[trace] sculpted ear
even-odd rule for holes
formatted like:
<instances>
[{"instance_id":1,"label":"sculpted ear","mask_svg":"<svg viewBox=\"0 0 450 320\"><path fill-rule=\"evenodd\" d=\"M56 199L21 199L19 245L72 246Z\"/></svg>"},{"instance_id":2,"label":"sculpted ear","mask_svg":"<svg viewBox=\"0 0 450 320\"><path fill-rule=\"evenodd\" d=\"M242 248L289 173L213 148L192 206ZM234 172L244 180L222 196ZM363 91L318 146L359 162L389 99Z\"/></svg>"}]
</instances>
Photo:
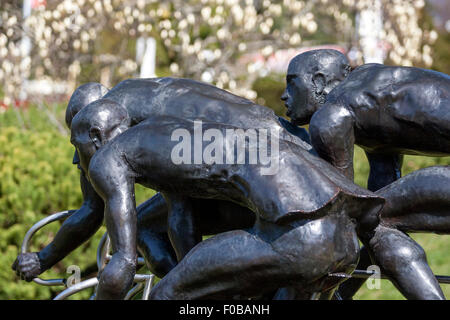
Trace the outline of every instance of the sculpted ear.
<instances>
[{"instance_id":1,"label":"sculpted ear","mask_svg":"<svg viewBox=\"0 0 450 320\"><path fill-rule=\"evenodd\" d=\"M103 144L103 135L101 129L97 127L91 127L89 131L89 135L92 141L98 150Z\"/></svg>"},{"instance_id":2,"label":"sculpted ear","mask_svg":"<svg viewBox=\"0 0 450 320\"><path fill-rule=\"evenodd\" d=\"M336 78L332 80L327 82L326 76L322 73L321 72L317 72L313 77L313 81L315 90L315 94L323 100L323 99L342 81Z\"/></svg>"},{"instance_id":3,"label":"sculpted ear","mask_svg":"<svg viewBox=\"0 0 450 320\"><path fill-rule=\"evenodd\" d=\"M323 92L326 86L326 79L324 75L322 73L318 72L313 75L313 79L312 79L314 86L316 95L322 95Z\"/></svg>"}]
</instances>

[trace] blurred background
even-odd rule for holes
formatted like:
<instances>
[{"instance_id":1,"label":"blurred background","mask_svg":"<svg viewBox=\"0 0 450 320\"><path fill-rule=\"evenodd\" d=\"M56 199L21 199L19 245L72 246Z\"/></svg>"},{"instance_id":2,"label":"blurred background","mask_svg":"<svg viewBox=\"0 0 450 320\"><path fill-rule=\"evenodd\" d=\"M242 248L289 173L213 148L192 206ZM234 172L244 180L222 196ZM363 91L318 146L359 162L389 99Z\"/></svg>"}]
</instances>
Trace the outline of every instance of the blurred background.
<instances>
[{"instance_id":1,"label":"blurred background","mask_svg":"<svg viewBox=\"0 0 450 320\"><path fill-rule=\"evenodd\" d=\"M164 1L142 0L27 0L23 1L1 0L0 9L0 280L0 299L50 299L61 289L44 287L18 280L10 267L17 255L25 233L34 223L51 213L80 207L82 199L79 187L79 172L72 164L73 148L69 141L69 132L64 123L64 111L71 93L79 84L95 81L111 88L121 80L132 77L155 77L170 76L190 78L210 83L274 109L277 114L283 116L285 110L280 98L285 86L285 74L290 59L303 51L320 48L333 48L346 54L354 66L370 62L428 68L450 74L450 5L447 0L312 0L308 1L286 0L180 0ZM98 241L105 230L103 226L95 237L45 274L45 278L70 276L66 271L69 265L80 265L82 278L91 277L96 272L95 253ZM425 248L430 265L436 274L450 275L450 236L418 234L412 236ZM356 299L403 299L388 280L383 280L380 289L369 290L365 285L357 295ZM450 164L449 157L438 158L406 156L404 163L404 174L433 164ZM355 151L355 182L366 187L368 165L364 153L358 147ZM52 239L61 224L53 223L34 238L33 250L38 251ZM136 199L139 204L155 192L136 186ZM450 285L442 285L446 297L450 299ZM88 298L91 292L76 294L75 299Z\"/></svg>"}]
</instances>

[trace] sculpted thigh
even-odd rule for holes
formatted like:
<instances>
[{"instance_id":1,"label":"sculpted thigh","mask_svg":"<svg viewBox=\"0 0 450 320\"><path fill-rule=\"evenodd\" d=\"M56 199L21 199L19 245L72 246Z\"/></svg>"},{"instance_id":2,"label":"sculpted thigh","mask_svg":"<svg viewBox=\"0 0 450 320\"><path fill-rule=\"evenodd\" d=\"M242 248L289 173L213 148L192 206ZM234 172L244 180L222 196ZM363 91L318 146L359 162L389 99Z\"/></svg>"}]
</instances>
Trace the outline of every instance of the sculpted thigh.
<instances>
[{"instance_id":1,"label":"sculpted thigh","mask_svg":"<svg viewBox=\"0 0 450 320\"><path fill-rule=\"evenodd\" d=\"M326 275L330 272L347 272L355 267L359 256L359 245L354 225L346 215L342 214L334 214L314 220L311 220L298 226L294 226L289 230L272 242L272 247L281 255L286 257L292 262L291 267L294 269L297 276L304 279L312 279Z\"/></svg>"}]
</instances>

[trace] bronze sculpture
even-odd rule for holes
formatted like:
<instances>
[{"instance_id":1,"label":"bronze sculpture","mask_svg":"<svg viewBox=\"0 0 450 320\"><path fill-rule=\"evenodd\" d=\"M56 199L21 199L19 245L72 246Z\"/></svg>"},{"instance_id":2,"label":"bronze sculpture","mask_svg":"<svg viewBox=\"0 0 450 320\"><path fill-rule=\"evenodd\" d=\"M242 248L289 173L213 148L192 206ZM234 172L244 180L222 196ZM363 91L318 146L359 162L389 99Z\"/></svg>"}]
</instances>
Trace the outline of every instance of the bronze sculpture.
<instances>
[{"instance_id":1,"label":"bronze sculpture","mask_svg":"<svg viewBox=\"0 0 450 320\"><path fill-rule=\"evenodd\" d=\"M376 212L382 207L383 199L351 183L325 162L294 142L295 138L284 130L275 119L273 112L263 107L240 109L239 122L229 124L203 119L204 127L221 130L258 128L263 122L254 116L259 113L267 117L269 127L280 131L279 158L286 168L273 175L261 175L261 165L239 164L174 164L171 160L171 151L175 145L170 135L178 129L193 130L194 121L174 116L154 116L127 130L130 121L125 109L112 100L101 99L81 110L73 119L71 140L80 155L80 164L88 174L91 183L105 201L105 216L115 252L111 261L104 269L99 282L98 298L121 298L128 288L133 274L136 246L134 237L136 222L133 194L135 182L161 191L169 204L169 230L176 251L183 257L199 240L195 236L191 198L211 198L234 202L250 209L257 215L256 224L248 231L239 230L220 234L196 246L154 289L152 298L167 298L246 297L285 286L308 285L301 290L297 288L297 294L311 294L315 291L323 292L334 287L340 280L326 278L328 273L335 271L350 272L357 260L358 247L353 219L359 221L360 230L372 229L377 225ZM106 132L115 132L106 140L97 140ZM101 128L94 136L88 134L93 128ZM188 283L180 283L182 277ZM201 264L201 272L196 268ZM231 253L223 252L229 248Z\"/></svg>"},{"instance_id":2,"label":"bronze sculpture","mask_svg":"<svg viewBox=\"0 0 450 320\"><path fill-rule=\"evenodd\" d=\"M330 162L348 177L353 179L353 145L357 144L365 150L371 167L368 185L369 190L375 191L396 180L401 174L402 154L425 155L450 155L450 147L448 109L450 105L450 76L439 72L411 67L395 67L376 64L361 65L351 72L347 58L337 50L311 50L297 56L290 62L286 78L287 86L282 98L288 109L287 113L295 124L300 125L309 124L312 144L320 156Z\"/></svg>"},{"instance_id":3,"label":"bronze sculpture","mask_svg":"<svg viewBox=\"0 0 450 320\"><path fill-rule=\"evenodd\" d=\"M80 184L83 197L83 204L62 226L52 242L39 252L23 254L19 254L12 267L20 278L24 280L29 281L46 271L92 236L100 227L103 220L103 203L101 199L95 192L88 182L84 174L80 170ZM86 105L93 101L101 98L108 90L107 88L98 83L87 83L76 89L72 95L67 108L65 120L68 128L74 115ZM78 156L74 154L73 163L79 167L78 162Z\"/></svg>"},{"instance_id":4,"label":"bronze sculpture","mask_svg":"<svg viewBox=\"0 0 450 320\"><path fill-rule=\"evenodd\" d=\"M448 211L450 203L450 197L442 196L441 190L445 189L450 180L450 166L435 166L416 171L377 191L376 194L385 200L383 207L379 212L380 222L372 231L374 235L369 240L376 249L372 251L374 260L393 283L408 299L446 299L433 275L430 277L429 269L423 249L404 233L404 229L410 232L433 232L445 234L449 234L450 222ZM201 261L197 261L201 249L207 252L205 243L194 248L182 262L165 278L161 282L162 289L155 288L152 298L193 298L189 295L183 296L183 288L190 288L193 283L189 283L190 278L184 278L180 275L185 275ZM274 299L310 299L299 287L282 288L275 294ZM348 294L348 290L353 294L354 285L345 286L351 279L340 284L339 293ZM321 293L320 299L330 299L333 295L333 289L331 285L329 290ZM213 255L215 251L222 250L218 243L217 247L210 244L209 254ZM172 289L176 288L178 292L166 294L166 286ZM231 233L228 244L233 247L238 245L233 243ZM244 239L238 237L235 241ZM419 215L423 219L416 219ZM200 276L195 279L200 281Z\"/></svg>"},{"instance_id":5,"label":"bronze sculpture","mask_svg":"<svg viewBox=\"0 0 450 320\"><path fill-rule=\"evenodd\" d=\"M401 177L402 154L448 155L450 150L448 111L450 88L450 76L435 71L406 67L392 67L375 64L362 65L351 72L346 56L334 50L316 50L298 55L292 60L288 69L286 90L282 97L294 124L309 124L312 144L319 155L328 161L348 177L353 179L353 145L357 144L365 150L370 163L369 190L376 191ZM406 297L414 299L444 298L428 266L422 248L403 233L420 230L419 224L428 232L449 232L445 206L433 214L432 203L445 203L446 191L432 188L424 190L418 181L413 186L422 191L422 196L416 199L423 211L419 212L396 205L403 214L397 216L396 223L384 221L387 217L380 216L381 222L389 228L378 228L376 232L362 237L363 242L370 247L370 256L377 257L376 261L390 275L392 280ZM363 281L352 279L341 286L340 293L345 298L351 297ZM371 264L367 251L363 250L359 269ZM415 287L410 284L418 272L428 278ZM409 187L403 199L412 199L419 195ZM404 261L416 262L419 267L413 272L405 265ZM388 235L399 234L395 245L389 246ZM430 284L434 289L426 288L425 283ZM427 182L426 175L418 175ZM432 171L424 172L435 176Z\"/></svg>"},{"instance_id":6,"label":"bronze sculpture","mask_svg":"<svg viewBox=\"0 0 450 320\"><path fill-rule=\"evenodd\" d=\"M254 103L213 86L200 82L186 79L166 78L157 78L153 79L129 79L120 83L110 91L99 83L88 83L77 88L70 99L66 112L66 124L70 128L73 117L88 104L105 96L124 105L131 117L133 126L153 114L182 114L186 117L206 115L219 120L225 113L217 110L228 103L233 103L236 109L252 107ZM82 207L65 222L51 243L38 253L20 254L12 267L21 278L29 281L47 270L88 239L97 231L103 220L104 203L86 179L84 171L80 170L80 183L84 200ZM140 252L145 256L149 269L158 276L162 277L173 268L177 260L167 235L167 207L162 196L158 194L138 207L138 240ZM253 224L254 214L248 209L229 203L212 200L202 202L197 211L204 218L198 219L201 235L208 235L238 228L246 228ZM302 139L308 139L307 130L295 128L284 119L278 118L280 122L291 130ZM212 221L207 213L211 210L218 211L218 215ZM78 154L75 153L73 162L80 169ZM195 102L200 99L207 103L199 104ZM178 104L181 99L183 105Z\"/></svg>"},{"instance_id":7,"label":"bronze sculpture","mask_svg":"<svg viewBox=\"0 0 450 320\"><path fill-rule=\"evenodd\" d=\"M154 294L154 298L176 297L180 298L227 297L235 293L244 297L252 296L261 288L256 284L261 278L252 279L254 286L237 293L235 284L230 283L231 289L222 291L214 284L199 285L191 296L180 289L189 287L196 281L203 283L207 276L198 280L191 274L186 283L177 282L178 275L187 271L196 263L203 263L199 259L225 246L238 246L240 241L259 235L253 245L274 244L271 237L283 231L277 220L273 226L268 212L262 214L255 203L263 203L262 198L252 204L240 199L221 198L219 190L214 182L204 182L217 193L212 199L205 199L192 194L187 201L182 190L166 196L170 206L169 222L166 201L159 194L137 208L137 228L126 237L136 233L138 246L157 275L163 276L197 244L202 234L213 234L235 229L247 229L219 235L213 240L199 246L189 256L190 262L184 262L164 279ZM297 160L298 173L309 165L323 169L321 162L312 156L316 152L302 141L309 141L305 130L289 124L249 101L208 85L185 79L160 78L154 79L124 81L105 95L106 89L92 83L93 99L83 93L78 97L82 102L72 109L69 104L66 120L70 128L72 119L89 102L95 101L100 106L109 105L102 110L107 114L111 110L117 111L111 118L113 122L121 117L124 122L110 128L111 122L95 126L85 121L85 131L78 129L77 136L88 134L88 139L83 142L92 143L96 149L102 149L105 144L114 137L129 131L128 127L145 122L150 128L134 130L155 130L162 123L175 127L188 124L197 118L205 121L208 125L223 128L262 128L276 127L280 129L281 141L303 152L289 150L300 158L294 161L285 149L284 156L293 167ZM430 187L422 188L432 178L446 183L445 169L433 168L408 176L376 193L385 198L388 204L381 211L381 222L378 226L377 208L358 220L358 233L365 244L370 246L375 260L408 298L441 299L443 295L428 266L423 250L402 232L417 230L448 232L448 222L442 208L447 205L445 192L440 192ZM342 57L332 55L318 61L294 61L288 73L288 89L295 92L290 100L284 96L294 123L301 123L333 94L349 76L350 70ZM43 258L47 249L47 263L42 263L37 254L19 257L15 267L24 278L30 279L49 267L89 237L103 218L103 202L84 176L87 166L84 162L81 177L85 199L95 199L86 202L86 215L79 214L71 223L65 224L66 231L58 233L66 236L58 238L40 254ZM118 266L109 268L110 276L103 276L103 291L99 298L122 297L133 265L130 256L133 252L129 245L123 249L127 254L115 260ZM375 189L400 177L399 157L373 154L370 159L371 167L370 189ZM337 282L322 284L304 289L290 287L279 290L274 298L305 298L315 290L332 292ZM421 220L412 218L413 214L405 215L405 211L413 209L399 206L397 197L416 197L420 189L417 206L426 210L413 213L421 216ZM360 189L352 189L349 182L327 169L326 173L332 178L331 185L345 185L357 198L365 193ZM315 223L325 226L335 225L350 234L352 230L343 228L343 220L339 223L331 213L328 217ZM320 182L310 188L318 195L327 195L323 176L318 176L317 181L307 177L308 182ZM336 251L349 253L345 270L351 271L354 256L348 244ZM278 274L277 282L264 289L269 291L290 284ZM323 151L327 146L319 133L320 139L314 134L320 155L329 160ZM81 236L74 241L69 238L70 231L88 225ZM309 219L293 223L287 219L294 231L301 233L308 229L297 229L298 224L308 224L315 219ZM285 181L274 180L274 185L290 185L287 181L294 183L296 174L285 175ZM330 118L326 125L333 124L340 127L339 116L345 116L345 110ZM289 247L292 239L283 244L275 244L288 255L294 254ZM297 73L299 67L312 66L315 73L304 73L302 78ZM333 163L345 173L349 172L348 162ZM344 132L340 132L335 141L345 141L345 148L350 147ZM212 279L219 276L218 269L212 266L208 271ZM256 250L254 258L261 254L274 257L273 252ZM307 278L307 273L300 275L290 269L286 275ZM253 267L248 259L240 270ZM247 168L238 172L243 177L252 170ZM167 235L167 227L175 248L174 253ZM411 278L421 279L418 284L410 285ZM279 272L283 268L277 263L271 266ZM295 240L307 244L307 239L300 236ZM120 277L118 270L126 270L125 279ZM355 205L354 210L363 210L362 204ZM74 163L81 163L77 153L74 158ZM300 77L303 81L303 87L297 83L293 85ZM284 202L285 198L277 198L271 202ZM430 211L431 207L440 209L438 214ZM217 257L218 261L225 265L224 257ZM307 265L297 264L300 269L308 269ZM414 261L417 268L406 268ZM183 237L186 222L190 226ZM341 289L342 296L352 296ZM231 260L243 258L238 256L230 256ZM313 91L305 85L313 83ZM258 219L254 225L254 210ZM235 269L231 266L223 275ZM181 180L181 176L168 181ZM167 139L168 132L160 138ZM347 221L347 228L354 222ZM255 185L254 190L263 193ZM142 139L143 147L148 140ZM199 291L212 290L207 294ZM295 114L305 111L307 115ZM344 203L355 201L346 199ZM409 256L404 254L407 248ZM340 287L345 289L345 283Z\"/></svg>"}]
</instances>

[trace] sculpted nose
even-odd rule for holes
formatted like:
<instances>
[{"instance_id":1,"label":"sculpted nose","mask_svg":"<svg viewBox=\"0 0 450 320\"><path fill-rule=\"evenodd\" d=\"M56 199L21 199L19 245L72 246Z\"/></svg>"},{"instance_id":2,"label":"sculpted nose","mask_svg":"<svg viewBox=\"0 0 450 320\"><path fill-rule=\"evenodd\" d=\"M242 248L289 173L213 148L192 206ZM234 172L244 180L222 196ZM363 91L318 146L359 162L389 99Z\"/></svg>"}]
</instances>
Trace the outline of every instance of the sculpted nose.
<instances>
[{"instance_id":1,"label":"sculpted nose","mask_svg":"<svg viewBox=\"0 0 450 320\"><path fill-rule=\"evenodd\" d=\"M80 162L77 150L76 149L73 159L73 164L79 164Z\"/></svg>"},{"instance_id":2,"label":"sculpted nose","mask_svg":"<svg viewBox=\"0 0 450 320\"><path fill-rule=\"evenodd\" d=\"M287 91L284 91L281 97L282 102L283 101L286 101L288 98Z\"/></svg>"}]
</instances>

